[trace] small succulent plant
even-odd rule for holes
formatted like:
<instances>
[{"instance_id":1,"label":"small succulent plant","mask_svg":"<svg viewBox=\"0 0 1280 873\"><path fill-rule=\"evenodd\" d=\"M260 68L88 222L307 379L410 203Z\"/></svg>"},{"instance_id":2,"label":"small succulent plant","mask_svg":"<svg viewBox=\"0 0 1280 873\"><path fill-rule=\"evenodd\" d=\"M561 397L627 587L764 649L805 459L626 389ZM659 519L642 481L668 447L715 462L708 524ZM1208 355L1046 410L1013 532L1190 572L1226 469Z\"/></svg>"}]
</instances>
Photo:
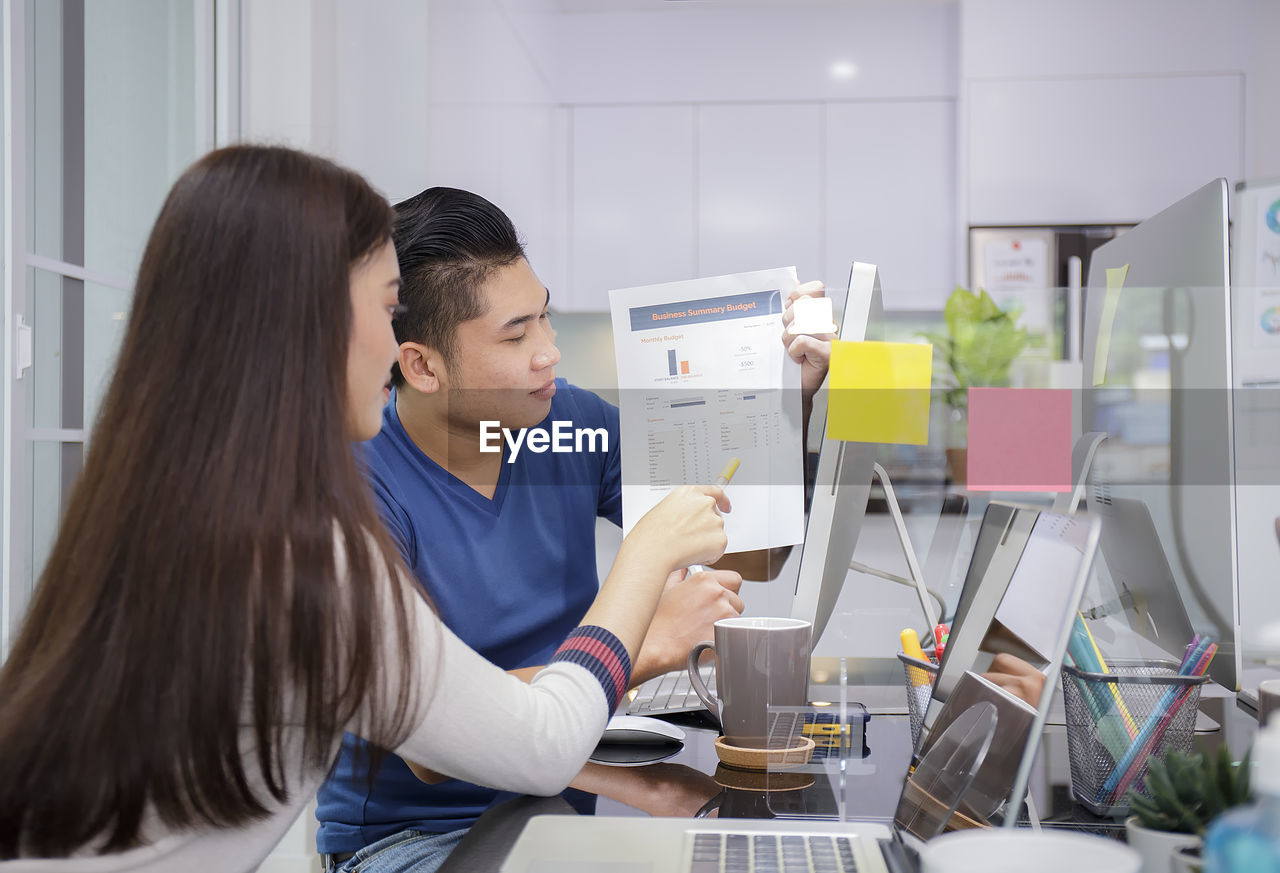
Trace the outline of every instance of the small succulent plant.
<instances>
[{"instance_id":1,"label":"small succulent plant","mask_svg":"<svg viewBox=\"0 0 1280 873\"><path fill-rule=\"evenodd\" d=\"M1158 830L1194 834L1202 837L1213 819L1228 809L1249 802L1249 755L1238 765L1234 763L1226 747L1222 745L1215 754L1172 752L1163 760L1151 760L1145 779L1150 797L1131 790L1128 795L1129 806L1143 826Z\"/></svg>"}]
</instances>

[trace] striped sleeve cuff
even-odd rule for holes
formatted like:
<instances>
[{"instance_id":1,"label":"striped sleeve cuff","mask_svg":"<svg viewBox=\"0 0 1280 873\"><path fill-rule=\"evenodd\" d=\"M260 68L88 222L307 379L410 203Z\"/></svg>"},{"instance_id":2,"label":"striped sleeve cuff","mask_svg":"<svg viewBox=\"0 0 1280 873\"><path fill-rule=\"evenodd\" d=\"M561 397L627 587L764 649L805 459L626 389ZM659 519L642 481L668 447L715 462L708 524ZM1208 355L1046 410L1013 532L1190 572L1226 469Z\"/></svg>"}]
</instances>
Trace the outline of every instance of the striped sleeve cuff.
<instances>
[{"instance_id":1,"label":"striped sleeve cuff","mask_svg":"<svg viewBox=\"0 0 1280 873\"><path fill-rule=\"evenodd\" d=\"M614 713L629 685L632 667L631 661L625 647L609 630L598 626L586 625L576 628L559 648L551 659L551 663L566 662L577 664L587 669L600 683L605 694L609 717Z\"/></svg>"}]
</instances>

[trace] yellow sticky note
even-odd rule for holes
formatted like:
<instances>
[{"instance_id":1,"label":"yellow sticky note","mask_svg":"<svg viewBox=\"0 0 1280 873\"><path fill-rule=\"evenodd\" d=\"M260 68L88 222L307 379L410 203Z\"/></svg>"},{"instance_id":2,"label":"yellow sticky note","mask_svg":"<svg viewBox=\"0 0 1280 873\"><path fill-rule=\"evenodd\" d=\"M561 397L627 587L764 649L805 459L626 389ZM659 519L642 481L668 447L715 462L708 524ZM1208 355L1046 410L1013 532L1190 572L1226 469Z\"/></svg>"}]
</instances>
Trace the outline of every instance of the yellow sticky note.
<instances>
[{"instance_id":1,"label":"yellow sticky note","mask_svg":"<svg viewBox=\"0 0 1280 873\"><path fill-rule=\"evenodd\" d=\"M1106 269L1106 280L1107 286L1100 319L1098 335L1096 339L1093 372L1093 385L1098 386L1104 384L1108 364L1110 343L1121 294L1129 267L1127 263L1121 267Z\"/></svg>"},{"instance_id":2,"label":"yellow sticky note","mask_svg":"<svg viewBox=\"0 0 1280 873\"><path fill-rule=\"evenodd\" d=\"M929 344L873 342L846 342L837 340L832 342L830 365L830 391L827 433L828 437L847 441L923 445L928 443L931 375L933 348Z\"/></svg>"}]
</instances>

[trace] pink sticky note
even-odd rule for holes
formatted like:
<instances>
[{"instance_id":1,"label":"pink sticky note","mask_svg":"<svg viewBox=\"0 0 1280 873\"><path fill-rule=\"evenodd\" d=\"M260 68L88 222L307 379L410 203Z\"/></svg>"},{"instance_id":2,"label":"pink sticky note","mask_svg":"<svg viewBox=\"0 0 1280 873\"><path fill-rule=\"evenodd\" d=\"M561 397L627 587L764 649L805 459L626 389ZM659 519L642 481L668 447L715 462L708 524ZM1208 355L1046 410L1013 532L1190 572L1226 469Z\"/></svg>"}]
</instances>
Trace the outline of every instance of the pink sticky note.
<instances>
[{"instance_id":1,"label":"pink sticky note","mask_svg":"<svg viewBox=\"0 0 1280 873\"><path fill-rule=\"evenodd\" d=\"M1071 490L1072 391L1065 389L969 388L968 396L967 489L975 491L1019 491L1064 492Z\"/></svg>"}]
</instances>

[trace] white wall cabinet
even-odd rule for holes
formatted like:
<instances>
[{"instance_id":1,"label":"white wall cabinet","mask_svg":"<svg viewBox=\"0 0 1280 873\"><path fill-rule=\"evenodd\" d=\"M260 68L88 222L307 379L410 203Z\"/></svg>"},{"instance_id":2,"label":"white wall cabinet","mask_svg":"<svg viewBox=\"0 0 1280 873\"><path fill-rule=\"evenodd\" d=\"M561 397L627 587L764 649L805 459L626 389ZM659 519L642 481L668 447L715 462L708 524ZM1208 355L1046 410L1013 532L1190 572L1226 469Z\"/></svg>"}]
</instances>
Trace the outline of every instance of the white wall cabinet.
<instances>
[{"instance_id":1,"label":"white wall cabinet","mask_svg":"<svg viewBox=\"0 0 1280 873\"><path fill-rule=\"evenodd\" d=\"M536 269L564 308L601 310L607 288L786 262L837 285L853 257L880 264L892 308L939 308L951 285L967 276L966 230L969 224L1113 223L1142 220L1215 175L1235 181L1277 168L1273 113L1280 63L1266 38L1280 14L1272 0L1078 0L1029 4L1022 0L958 0L936 3L801 2L692 4L574 0L394 0L366 23L358 0L318 0L301 20L307 49L284 65L276 63L280 40L249 40L246 76L247 127L269 117L265 131L310 133L286 139L334 153L399 198L431 183L473 187L509 211L527 240ZM276 20L273 3L249 3L250 27ZM288 70L310 71L310 89L292 88Z\"/></svg>"},{"instance_id":2,"label":"white wall cabinet","mask_svg":"<svg viewBox=\"0 0 1280 873\"><path fill-rule=\"evenodd\" d=\"M936 308L952 283L955 209L954 112L958 6L951 4L863 4L721 9L614 7L502 0L434 0L428 29L430 62L427 182L471 188L491 198L510 214L528 243L531 261L561 310L604 311L608 289L793 264L803 276L843 288L850 260L879 252L901 262L898 307ZM889 225L924 201L935 205L926 223L905 234ZM874 137L845 145L842 132L851 124L876 127ZM528 121L530 111L546 112L551 127ZM885 39L893 33L910 33L910 40Z\"/></svg>"},{"instance_id":3,"label":"white wall cabinet","mask_svg":"<svg viewBox=\"0 0 1280 873\"><path fill-rule=\"evenodd\" d=\"M558 298L564 286L563 190L564 110L538 104L502 106L450 104L435 106L428 134L426 169L419 187L446 186L469 190L491 200L511 218L526 245L527 254L539 277Z\"/></svg>"},{"instance_id":4,"label":"white wall cabinet","mask_svg":"<svg viewBox=\"0 0 1280 873\"><path fill-rule=\"evenodd\" d=\"M1219 75L1049 79L979 80L968 85L969 224L1074 224L1136 222L1149 217L1217 176L1236 182L1244 175L1244 75L1227 73Z\"/></svg>"},{"instance_id":5,"label":"white wall cabinet","mask_svg":"<svg viewBox=\"0 0 1280 873\"><path fill-rule=\"evenodd\" d=\"M697 210L696 109L691 106L642 106L584 107L571 110L572 136L569 207L570 236L568 300L553 292L557 308L607 309L607 290L686 279L697 271Z\"/></svg>"},{"instance_id":6,"label":"white wall cabinet","mask_svg":"<svg viewBox=\"0 0 1280 873\"><path fill-rule=\"evenodd\" d=\"M955 145L955 103L949 99L905 102L834 104L827 108L825 205L826 279L829 287L844 283L853 260L874 263L879 267L886 309L937 309L954 285Z\"/></svg>"},{"instance_id":7,"label":"white wall cabinet","mask_svg":"<svg viewBox=\"0 0 1280 873\"><path fill-rule=\"evenodd\" d=\"M571 110L569 294L556 296L557 307L572 310L605 310L608 289L795 264L802 280L817 278L841 290L854 258L879 264L886 282L886 302L893 308L935 308L953 284L954 158L954 100L876 102L587 107Z\"/></svg>"},{"instance_id":8,"label":"white wall cabinet","mask_svg":"<svg viewBox=\"0 0 1280 873\"><path fill-rule=\"evenodd\" d=\"M708 276L795 265L801 280L824 277L822 200L824 187L822 106L815 104L708 105L700 109L698 159L698 275Z\"/></svg>"}]
</instances>

